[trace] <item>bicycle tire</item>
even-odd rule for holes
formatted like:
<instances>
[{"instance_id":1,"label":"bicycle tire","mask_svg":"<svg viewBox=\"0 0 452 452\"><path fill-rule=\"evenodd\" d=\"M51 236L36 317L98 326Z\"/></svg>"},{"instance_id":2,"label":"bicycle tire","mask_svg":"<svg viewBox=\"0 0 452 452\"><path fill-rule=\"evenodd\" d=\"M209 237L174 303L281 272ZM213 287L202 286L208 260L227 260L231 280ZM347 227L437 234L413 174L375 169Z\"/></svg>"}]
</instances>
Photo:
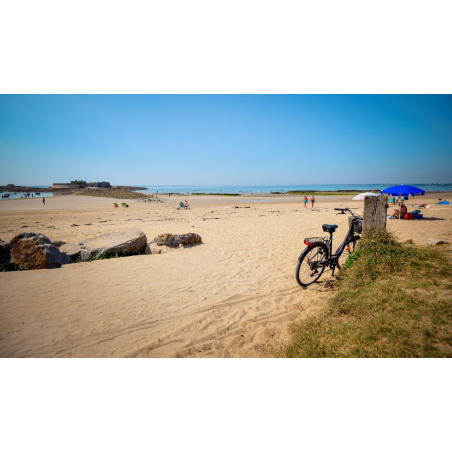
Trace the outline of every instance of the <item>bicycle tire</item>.
<instances>
[{"instance_id":1,"label":"bicycle tire","mask_svg":"<svg viewBox=\"0 0 452 452\"><path fill-rule=\"evenodd\" d=\"M323 273L326 267L322 267L313 269L311 264L320 262L328 258L329 252L328 247L323 243L319 242L315 242L312 247L306 247L300 255L295 274L297 282L301 287L306 287L317 281Z\"/></svg>"}]
</instances>

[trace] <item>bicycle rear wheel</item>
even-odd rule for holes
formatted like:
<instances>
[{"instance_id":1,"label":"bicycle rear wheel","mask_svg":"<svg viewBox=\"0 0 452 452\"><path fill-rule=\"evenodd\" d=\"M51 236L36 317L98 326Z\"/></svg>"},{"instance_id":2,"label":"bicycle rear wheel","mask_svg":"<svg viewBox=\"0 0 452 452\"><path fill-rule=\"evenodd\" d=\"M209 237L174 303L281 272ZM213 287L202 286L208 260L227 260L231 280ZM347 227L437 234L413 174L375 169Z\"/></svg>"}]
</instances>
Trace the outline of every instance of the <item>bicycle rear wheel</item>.
<instances>
[{"instance_id":1,"label":"bicycle rear wheel","mask_svg":"<svg viewBox=\"0 0 452 452\"><path fill-rule=\"evenodd\" d=\"M320 242L315 242L312 247L307 247L300 256L296 269L296 279L298 284L303 287L309 286L318 280L322 274L325 268L319 264L328 258L328 249L326 245Z\"/></svg>"}]
</instances>

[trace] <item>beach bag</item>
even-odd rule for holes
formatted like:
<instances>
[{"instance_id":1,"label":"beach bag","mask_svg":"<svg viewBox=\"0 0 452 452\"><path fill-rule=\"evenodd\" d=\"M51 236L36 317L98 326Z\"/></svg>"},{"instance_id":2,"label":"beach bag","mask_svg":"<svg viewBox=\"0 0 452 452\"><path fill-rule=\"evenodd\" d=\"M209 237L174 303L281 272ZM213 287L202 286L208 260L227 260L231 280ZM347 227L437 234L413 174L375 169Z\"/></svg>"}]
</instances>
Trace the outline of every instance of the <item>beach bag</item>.
<instances>
[{"instance_id":1,"label":"beach bag","mask_svg":"<svg viewBox=\"0 0 452 452\"><path fill-rule=\"evenodd\" d=\"M415 219L422 219L423 218L423 214L418 213L418 214L415 215Z\"/></svg>"},{"instance_id":2,"label":"beach bag","mask_svg":"<svg viewBox=\"0 0 452 452\"><path fill-rule=\"evenodd\" d=\"M407 220L411 220L415 218L414 217L413 214L409 213L406 214L402 217Z\"/></svg>"}]
</instances>

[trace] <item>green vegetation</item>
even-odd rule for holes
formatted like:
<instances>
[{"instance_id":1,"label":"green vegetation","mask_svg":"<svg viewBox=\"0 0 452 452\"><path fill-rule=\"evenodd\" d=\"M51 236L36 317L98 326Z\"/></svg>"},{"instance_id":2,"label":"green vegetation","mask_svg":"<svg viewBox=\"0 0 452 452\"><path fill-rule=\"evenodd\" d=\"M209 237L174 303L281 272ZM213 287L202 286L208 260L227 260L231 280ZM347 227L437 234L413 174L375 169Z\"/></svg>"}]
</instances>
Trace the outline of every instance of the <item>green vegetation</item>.
<instances>
[{"instance_id":1,"label":"green vegetation","mask_svg":"<svg viewBox=\"0 0 452 452\"><path fill-rule=\"evenodd\" d=\"M126 256L125 251L124 251L122 255L118 255L118 253L114 254L109 254L108 255L106 251L100 255L88 255L82 258L80 255L76 262L76 263L83 262L88 262L107 259L117 258Z\"/></svg>"},{"instance_id":2,"label":"green vegetation","mask_svg":"<svg viewBox=\"0 0 452 452\"><path fill-rule=\"evenodd\" d=\"M309 317L293 327L294 336L292 344L277 355L289 357L452 357L452 262L450 248L438 247L420 247L399 244L391 234L384 230L370 235L364 235L356 251L350 255L335 285L335 292L324 311L319 315Z\"/></svg>"}]
</instances>

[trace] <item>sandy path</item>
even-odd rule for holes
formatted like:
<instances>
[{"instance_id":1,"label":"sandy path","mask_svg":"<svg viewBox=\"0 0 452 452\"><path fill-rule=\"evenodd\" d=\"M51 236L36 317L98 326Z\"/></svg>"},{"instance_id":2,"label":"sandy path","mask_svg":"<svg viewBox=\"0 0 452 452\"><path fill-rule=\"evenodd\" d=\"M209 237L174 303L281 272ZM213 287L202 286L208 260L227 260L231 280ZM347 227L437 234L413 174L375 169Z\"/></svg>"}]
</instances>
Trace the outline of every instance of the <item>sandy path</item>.
<instances>
[{"instance_id":1,"label":"sandy path","mask_svg":"<svg viewBox=\"0 0 452 452\"><path fill-rule=\"evenodd\" d=\"M0 356L125 356L129 357L216 356L268 356L272 349L287 342L292 321L323 307L327 294L328 276L305 291L295 283L294 272L298 255L304 247L303 237L322 235L321 223L337 223L336 246L343 237L348 223L347 216L335 216L334 207L349 205L361 209L363 204L346 201L319 202L314 210L303 209L301 204L292 202L250 203L251 209L226 210L224 202L212 204L212 200L191 201L192 210L176 212L172 206L132 202L129 209L112 209L110 201L99 203L102 198L88 198L83 207L75 200L70 209L72 196L67 198L63 209L39 210L0 210L0 238L8 240L19 231L43 232L52 239L71 242L103 233L139 226L150 239L163 232L180 233L191 231L200 233L204 244L162 255L140 256L69 265L59 270L42 270L0 274ZM419 222L390 221L388 226L402 238L412 238L419 244L425 236L451 239L452 208L436 206L426 214L427 219Z\"/></svg>"}]
</instances>

